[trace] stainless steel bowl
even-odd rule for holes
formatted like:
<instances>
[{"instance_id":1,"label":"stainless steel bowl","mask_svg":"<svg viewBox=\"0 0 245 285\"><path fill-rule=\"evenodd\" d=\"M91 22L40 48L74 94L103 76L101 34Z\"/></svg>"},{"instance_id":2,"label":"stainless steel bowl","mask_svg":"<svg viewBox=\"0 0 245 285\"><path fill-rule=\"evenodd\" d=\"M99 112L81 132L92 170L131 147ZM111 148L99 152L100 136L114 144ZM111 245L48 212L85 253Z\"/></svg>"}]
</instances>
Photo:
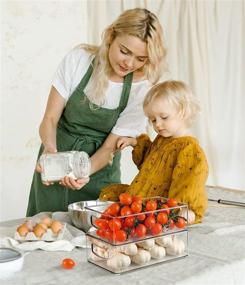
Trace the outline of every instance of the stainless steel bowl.
<instances>
[{"instance_id":1,"label":"stainless steel bowl","mask_svg":"<svg viewBox=\"0 0 245 285\"><path fill-rule=\"evenodd\" d=\"M96 206L102 205L104 202L99 201L95 200L90 200L92 201L82 201L73 203L68 206L68 211L73 224L74 224L74 226L86 232L92 227L91 220L92 213L91 212L86 210L85 207Z\"/></svg>"}]
</instances>

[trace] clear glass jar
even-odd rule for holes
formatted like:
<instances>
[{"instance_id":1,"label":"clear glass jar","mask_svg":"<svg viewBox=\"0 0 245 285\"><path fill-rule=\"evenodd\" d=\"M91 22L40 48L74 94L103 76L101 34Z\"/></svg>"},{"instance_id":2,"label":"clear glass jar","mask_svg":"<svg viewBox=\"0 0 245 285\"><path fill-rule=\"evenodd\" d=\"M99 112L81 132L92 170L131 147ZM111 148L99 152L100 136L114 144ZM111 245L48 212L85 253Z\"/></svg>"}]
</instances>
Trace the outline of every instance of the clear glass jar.
<instances>
[{"instance_id":1,"label":"clear glass jar","mask_svg":"<svg viewBox=\"0 0 245 285\"><path fill-rule=\"evenodd\" d=\"M75 179L84 178L89 177L91 166L91 162L89 157L87 153L83 151L68 151L66 152L62 152L42 154L39 160L39 162L43 170L41 177L42 181L48 181L53 182L61 180L64 176L70 176Z\"/></svg>"}]
</instances>

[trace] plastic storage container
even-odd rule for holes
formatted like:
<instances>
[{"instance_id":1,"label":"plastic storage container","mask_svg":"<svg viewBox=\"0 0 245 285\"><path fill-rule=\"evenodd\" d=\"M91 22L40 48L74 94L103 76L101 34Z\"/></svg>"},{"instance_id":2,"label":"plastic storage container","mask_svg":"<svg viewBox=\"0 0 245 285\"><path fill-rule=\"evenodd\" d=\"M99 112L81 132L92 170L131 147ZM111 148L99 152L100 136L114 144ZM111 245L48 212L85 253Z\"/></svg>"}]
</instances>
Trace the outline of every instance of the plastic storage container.
<instances>
[{"instance_id":1,"label":"plastic storage container","mask_svg":"<svg viewBox=\"0 0 245 285\"><path fill-rule=\"evenodd\" d=\"M92 228L87 233L87 260L92 263L114 273L121 273L159 263L171 261L188 255L188 231L187 224L181 216L181 213L188 210L187 205L178 203L175 207L168 207L166 198L154 197L143 200L143 208L141 212L120 216L121 210L124 206L119 203L106 202L96 206L86 207L86 210L90 212ZM157 203L157 209L150 211L146 211L146 205L148 201ZM116 208L120 206L117 216L108 215L108 208Z\"/></svg>"},{"instance_id":2,"label":"plastic storage container","mask_svg":"<svg viewBox=\"0 0 245 285\"><path fill-rule=\"evenodd\" d=\"M65 176L70 176L74 178L84 178L88 177L90 173L91 165L90 159L87 153L82 151L69 151L65 152L59 152L52 154L42 154L39 160L39 162L43 169L41 176L42 181L48 181L53 182L61 180Z\"/></svg>"}]
</instances>

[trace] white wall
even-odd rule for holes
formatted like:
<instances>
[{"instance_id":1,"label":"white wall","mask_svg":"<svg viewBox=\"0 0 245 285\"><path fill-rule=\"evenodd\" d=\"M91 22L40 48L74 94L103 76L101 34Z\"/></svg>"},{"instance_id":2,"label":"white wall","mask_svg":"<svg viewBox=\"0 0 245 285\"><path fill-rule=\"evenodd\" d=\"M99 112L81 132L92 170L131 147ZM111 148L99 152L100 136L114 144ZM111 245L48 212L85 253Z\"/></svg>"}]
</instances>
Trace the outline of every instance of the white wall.
<instances>
[{"instance_id":1,"label":"white wall","mask_svg":"<svg viewBox=\"0 0 245 285\"><path fill-rule=\"evenodd\" d=\"M87 24L86 1L1 1L2 18L2 50L1 59L2 63L1 84L1 145L0 210L0 220L23 217L25 214L30 186L37 153L40 144L38 132L38 127L42 118L44 111L50 87L50 82L59 62L70 49L76 45L87 40Z\"/></svg>"},{"instance_id":2,"label":"white wall","mask_svg":"<svg viewBox=\"0 0 245 285\"><path fill-rule=\"evenodd\" d=\"M1 64L2 68L1 77L1 95L0 99L1 113L0 125L1 131L0 190L0 221L18 218L25 216L32 177L38 150L40 145L38 130L45 108L49 92L51 79L59 63L67 52L79 43L88 42L87 11L87 1L43 1L1 1L2 21L2 45ZM124 183L130 182L135 175L137 171L131 160L131 149L127 149L122 156L122 179Z\"/></svg>"}]
</instances>

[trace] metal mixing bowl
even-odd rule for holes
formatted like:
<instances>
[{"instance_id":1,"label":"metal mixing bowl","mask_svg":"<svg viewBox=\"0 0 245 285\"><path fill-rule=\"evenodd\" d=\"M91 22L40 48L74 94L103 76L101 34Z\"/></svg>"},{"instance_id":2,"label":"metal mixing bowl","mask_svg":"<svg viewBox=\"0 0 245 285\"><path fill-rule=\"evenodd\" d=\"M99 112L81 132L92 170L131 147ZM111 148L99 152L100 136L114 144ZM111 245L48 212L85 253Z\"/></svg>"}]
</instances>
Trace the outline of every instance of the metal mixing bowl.
<instances>
[{"instance_id":1,"label":"metal mixing bowl","mask_svg":"<svg viewBox=\"0 0 245 285\"><path fill-rule=\"evenodd\" d=\"M91 212L86 210L85 207L96 206L98 206L103 204L105 203L100 201L94 200L90 200L92 201L82 201L73 203L68 206L68 211L73 224L74 224L74 226L86 232L92 227L91 222L91 218L92 214Z\"/></svg>"}]
</instances>

